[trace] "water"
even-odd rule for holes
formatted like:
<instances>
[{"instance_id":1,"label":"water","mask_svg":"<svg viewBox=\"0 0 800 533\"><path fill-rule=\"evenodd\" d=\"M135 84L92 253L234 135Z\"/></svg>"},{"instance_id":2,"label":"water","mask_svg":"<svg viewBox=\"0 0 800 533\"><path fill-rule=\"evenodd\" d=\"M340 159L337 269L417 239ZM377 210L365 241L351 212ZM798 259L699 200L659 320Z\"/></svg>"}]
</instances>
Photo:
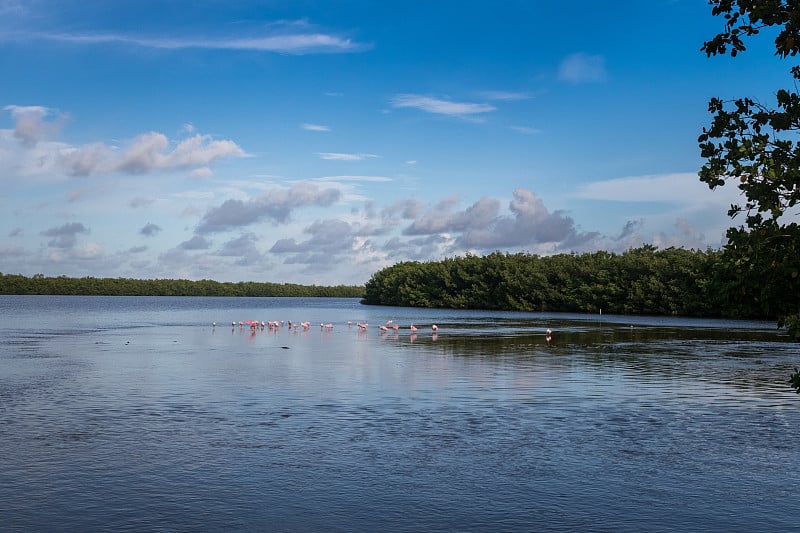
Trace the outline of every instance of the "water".
<instances>
[{"instance_id":1,"label":"water","mask_svg":"<svg viewBox=\"0 0 800 533\"><path fill-rule=\"evenodd\" d=\"M362 306L351 299L0 297L0 531L577 531L711 531L798 530L798 453L794 439L800 419L800 398L788 385L788 377L800 363L799 350L769 323L629 317L453 311ZM244 319L311 321L309 331L270 331L229 325ZM391 319L404 329L382 333L377 326ZM354 324L366 321L371 325L362 333ZM414 337L406 327L413 322L420 330ZM333 322L333 330L319 328L321 322Z\"/></svg>"}]
</instances>

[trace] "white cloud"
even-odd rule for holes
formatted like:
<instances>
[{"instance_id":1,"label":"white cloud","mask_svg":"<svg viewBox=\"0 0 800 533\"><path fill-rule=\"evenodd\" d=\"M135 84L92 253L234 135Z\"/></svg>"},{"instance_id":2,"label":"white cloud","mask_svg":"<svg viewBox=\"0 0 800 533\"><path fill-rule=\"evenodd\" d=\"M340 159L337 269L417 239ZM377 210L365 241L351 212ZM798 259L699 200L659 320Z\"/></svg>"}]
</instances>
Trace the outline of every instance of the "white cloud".
<instances>
[{"instance_id":1,"label":"white cloud","mask_svg":"<svg viewBox=\"0 0 800 533\"><path fill-rule=\"evenodd\" d=\"M710 203L728 205L736 200L740 193L736 187L720 187L714 190L709 189L707 185L699 181L697 173L672 173L674 174L650 175L620 178L589 183L580 187L575 196L582 199L627 202L646 202L669 203L685 205L705 205Z\"/></svg>"},{"instance_id":2,"label":"white cloud","mask_svg":"<svg viewBox=\"0 0 800 533\"><path fill-rule=\"evenodd\" d=\"M327 126L317 124L305 123L301 125L301 128L308 131L323 132L328 132L332 130Z\"/></svg>"},{"instance_id":3,"label":"white cloud","mask_svg":"<svg viewBox=\"0 0 800 533\"><path fill-rule=\"evenodd\" d=\"M33 145L40 141L48 139L52 137L58 133L66 120L67 116L63 114L42 106L25 106L9 105L4 107L4 110L9 111L15 123L14 132L14 136L27 145Z\"/></svg>"},{"instance_id":4,"label":"white cloud","mask_svg":"<svg viewBox=\"0 0 800 533\"><path fill-rule=\"evenodd\" d=\"M629 203L636 211L626 209L630 217L620 236L597 246L610 250L619 250L649 242L659 247L678 246L701 248L708 246L718 246L724 242L725 229L734 224L726 214L729 206L741 200L739 188L732 186L725 186L712 190L700 181L696 173L676 173L660 175L629 177L595 182L583 186L577 191L576 198L593 201ZM600 203L596 208L598 212L608 211Z\"/></svg>"},{"instance_id":5,"label":"white cloud","mask_svg":"<svg viewBox=\"0 0 800 533\"><path fill-rule=\"evenodd\" d=\"M606 78L605 58L600 55L591 55L583 53L575 53L568 56L561 62L558 72L558 78L562 81L574 84L598 82L603 82Z\"/></svg>"},{"instance_id":6,"label":"white cloud","mask_svg":"<svg viewBox=\"0 0 800 533\"><path fill-rule=\"evenodd\" d=\"M268 52L298 55L317 53L332 53L357 52L369 49L371 45L360 43L349 38L318 32L287 33L281 32L271 35L239 37L206 38L200 37L163 37L141 36L111 33L48 33L44 32L16 33L7 32L1 36L6 40L45 40L82 45L120 44L148 48L171 50L196 49Z\"/></svg>"},{"instance_id":7,"label":"white cloud","mask_svg":"<svg viewBox=\"0 0 800 533\"><path fill-rule=\"evenodd\" d=\"M325 160L348 161L361 161L367 159L379 158L379 156L373 154L351 153L324 152L316 154L322 159Z\"/></svg>"},{"instance_id":8,"label":"white cloud","mask_svg":"<svg viewBox=\"0 0 800 533\"><path fill-rule=\"evenodd\" d=\"M392 106L396 108L415 108L430 113L458 117L463 117L495 111L495 107L489 104L481 103L456 102L429 97L421 95L411 94L401 94L394 96L391 101Z\"/></svg>"},{"instance_id":9,"label":"white cloud","mask_svg":"<svg viewBox=\"0 0 800 533\"><path fill-rule=\"evenodd\" d=\"M513 101L526 100L532 98L530 94L521 92L503 91L485 91L480 93L483 97L490 100L509 101Z\"/></svg>"},{"instance_id":10,"label":"white cloud","mask_svg":"<svg viewBox=\"0 0 800 533\"><path fill-rule=\"evenodd\" d=\"M197 227L196 232L200 234L205 234L230 230L235 228L242 227L264 220L268 220L275 224L287 223L294 209L306 206L328 206L339 200L341 193L338 189L331 188L321 189L312 183L296 183L290 189L280 188L272 189L255 198L247 200L228 199L219 206L208 210Z\"/></svg>"},{"instance_id":11,"label":"white cloud","mask_svg":"<svg viewBox=\"0 0 800 533\"><path fill-rule=\"evenodd\" d=\"M154 170L195 167L207 165L214 160L226 157L242 157L246 155L244 151L232 141L213 141L209 135L195 135L182 141L172 150L168 152L169 142L165 135L154 132L149 132L138 137L126 148L122 155L112 163L112 168L132 173L144 173Z\"/></svg>"},{"instance_id":12,"label":"white cloud","mask_svg":"<svg viewBox=\"0 0 800 533\"><path fill-rule=\"evenodd\" d=\"M542 133L542 130L535 128L523 126L510 126L510 129L519 133L526 135L533 135Z\"/></svg>"},{"instance_id":13,"label":"white cloud","mask_svg":"<svg viewBox=\"0 0 800 533\"><path fill-rule=\"evenodd\" d=\"M99 244L95 243L86 243L75 250L74 257L78 259L89 260L93 260L99 258L103 255L103 249Z\"/></svg>"},{"instance_id":14,"label":"white cloud","mask_svg":"<svg viewBox=\"0 0 800 533\"><path fill-rule=\"evenodd\" d=\"M53 238L47 243L49 247L65 249L72 248L77 244L77 234L89 234L89 229L81 223L74 222L72 223L66 223L59 227L53 227L40 233L44 236Z\"/></svg>"},{"instance_id":15,"label":"white cloud","mask_svg":"<svg viewBox=\"0 0 800 533\"><path fill-rule=\"evenodd\" d=\"M412 223L403 230L403 236L425 236L438 235L452 239L453 252L472 250L491 251L500 248L514 248L545 243L581 242L596 235L579 233L573 219L560 211L550 212L534 193L519 187L513 193L513 199L509 204L510 215L500 213L500 201L493 198L482 198L465 209L453 211L458 202L458 197L447 198L422 213L417 206L407 205L403 218L412 219Z\"/></svg>"},{"instance_id":16,"label":"white cloud","mask_svg":"<svg viewBox=\"0 0 800 533\"><path fill-rule=\"evenodd\" d=\"M205 166L194 169L190 172L190 176L197 178L207 178L213 176L213 171L209 167Z\"/></svg>"},{"instance_id":17,"label":"white cloud","mask_svg":"<svg viewBox=\"0 0 800 533\"><path fill-rule=\"evenodd\" d=\"M675 232L669 234L665 232L660 232L653 237L652 244L660 248L677 247L681 247L699 249L703 249L708 246L708 242L704 233L699 233L697 228L693 226L690 222L679 217L674 224Z\"/></svg>"},{"instance_id":18,"label":"white cloud","mask_svg":"<svg viewBox=\"0 0 800 533\"><path fill-rule=\"evenodd\" d=\"M220 159L247 156L243 149L231 140L214 140L208 135L195 134L174 144L162 133L150 132L138 136L121 149L99 142L76 146L51 140L60 130L68 115L41 106L9 106L2 108L11 114L15 124L14 130L0 129L0 175L37 176L51 181L71 176L87 176L107 173L122 172L137 174L185 168L193 169L192 176L210 176L209 164Z\"/></svg>"},{"instance_id":19,"label":"white cloud","mask_svg":"<svg viewBox=\"0 0 800 533\"><path fill-rule=\"evenodd\" d=\"M343 182L347 181L354 182L388 182L395 181L391 178L382 176L370 176L348 175L341 175L337 176L327 176L316 178L312 181L323 182Z\"/></svg>"},{"instance_id":20,"label":"white cloud","mask_svg":"<svg viewBox=\"0 0 800 533\"><path fill-rule=\"evenodd\" d=\"M441 203L414 220L411 225L403 230L404 235L427 235L437 233L449 233L466 231L472 228L478 228L485 227L498 215L500 204L498 200L490 198L482 198L463 211L449 212L449 201Z\"/></svg>"},{"instance_id":21,"label":"white cloud","mask_svg":"<svg viewBox=\"0 0 800 533\"><path fill-rule=\"evenodd\" d=\"M73 147L65 148L60 151L60 164L70 176L88 176L96 172L101 171L110 170L110 166L105 164L115 156L115 152L109 147L102 143L93 143L79 147Z\"/></svg>"}]
</instances>

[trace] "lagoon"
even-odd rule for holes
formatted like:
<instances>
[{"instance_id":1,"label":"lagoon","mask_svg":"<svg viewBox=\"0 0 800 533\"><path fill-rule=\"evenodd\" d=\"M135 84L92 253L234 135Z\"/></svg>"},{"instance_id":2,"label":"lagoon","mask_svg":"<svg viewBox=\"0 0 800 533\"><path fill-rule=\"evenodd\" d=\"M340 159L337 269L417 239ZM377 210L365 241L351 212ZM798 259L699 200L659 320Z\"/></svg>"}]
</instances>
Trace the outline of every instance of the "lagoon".
<instances>
[{"instance_id":1,"label":"lagoon","mask_svg":"<svg viewBox=\"0 0 800 533\"><path fill-rule=\"evenodd\" d=\"M800 510L795 434L800 424L800 398L788 385L789 376L800 363L800 351L772 323L671 318L443 310L362 306L354 299L142 297L1 296L0 307L0 529L6 531L577 531L742 531L795 529ZM311 321L308 331L230 326L247 320ZM378 329L389 319L403 326L397 332ZM354 325L369 322L366 332Z\"/></svg>"}]
</instances>

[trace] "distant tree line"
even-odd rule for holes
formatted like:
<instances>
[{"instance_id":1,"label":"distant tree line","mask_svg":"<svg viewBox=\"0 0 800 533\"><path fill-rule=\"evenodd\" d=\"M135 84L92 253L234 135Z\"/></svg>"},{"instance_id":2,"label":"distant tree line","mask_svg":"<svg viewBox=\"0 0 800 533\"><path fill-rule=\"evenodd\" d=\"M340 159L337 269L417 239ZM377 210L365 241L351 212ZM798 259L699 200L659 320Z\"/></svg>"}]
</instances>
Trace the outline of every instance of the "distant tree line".
<instances>
[{"instance_id":1,"label":"distant tree line","mask_svg":"<svg viewBox=\"0 0 800 533\"><path fill-rule=\"evenodd\" d=\"M12 295L100 295L123 296L211 296L268 297L344 297L361 298L364 294L364 288L360 286L324 286L259 282L220 282L209 280L158 279L100 278L91 277L73 278L63 276L49 277L39 274L30 277L0 273L0 294Z\"/></svg>"},{"instance_id":2,"label":"distant tree line","mask_svg":"<svg viewBox=\"0 0 800 533\"><path fill-rule=\"evenodd\" d=\"M540 256L523 253L512 254L497 252L483 257L469 255L432 262L402 262L375 273L366 284L363 303L381 305L532 311L664 315L700 317L760 318L777 319L782 311L774 302L784 297L778 288L770 295L755 292L751 285L741 283L740 277L721 251L672 248L661 250L648 245L619 254L601 251L592 253Z\"/></svg>"}]
</instances>

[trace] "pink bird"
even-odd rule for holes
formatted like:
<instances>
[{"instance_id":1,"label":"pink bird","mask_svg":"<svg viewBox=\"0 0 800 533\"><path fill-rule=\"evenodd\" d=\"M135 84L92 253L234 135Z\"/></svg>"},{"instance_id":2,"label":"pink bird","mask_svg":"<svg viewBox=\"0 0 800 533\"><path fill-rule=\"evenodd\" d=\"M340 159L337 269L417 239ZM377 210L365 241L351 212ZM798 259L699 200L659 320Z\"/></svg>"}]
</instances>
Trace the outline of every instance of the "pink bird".
<instances>
[{"instance_id":1,"label":"pink bird","mask_svg":"<svg viewBox=\"0 0 800 533\"><path fill-rule=\"evenodd\" d=\"M431 327L432 331L434 332L438 331L438 326L435 324L434 323Z\"/></svg>"},{"instance_id":2,"label":"pink bird","mask_svg":"<svg viewBox=\"0 0 800 533\"><path fill-rule=\"evenodd\" d=\"M418 328L416 327L412 324L410 327L411 332L413 333L417 332Z\"/></svg>"}]
</instances>

